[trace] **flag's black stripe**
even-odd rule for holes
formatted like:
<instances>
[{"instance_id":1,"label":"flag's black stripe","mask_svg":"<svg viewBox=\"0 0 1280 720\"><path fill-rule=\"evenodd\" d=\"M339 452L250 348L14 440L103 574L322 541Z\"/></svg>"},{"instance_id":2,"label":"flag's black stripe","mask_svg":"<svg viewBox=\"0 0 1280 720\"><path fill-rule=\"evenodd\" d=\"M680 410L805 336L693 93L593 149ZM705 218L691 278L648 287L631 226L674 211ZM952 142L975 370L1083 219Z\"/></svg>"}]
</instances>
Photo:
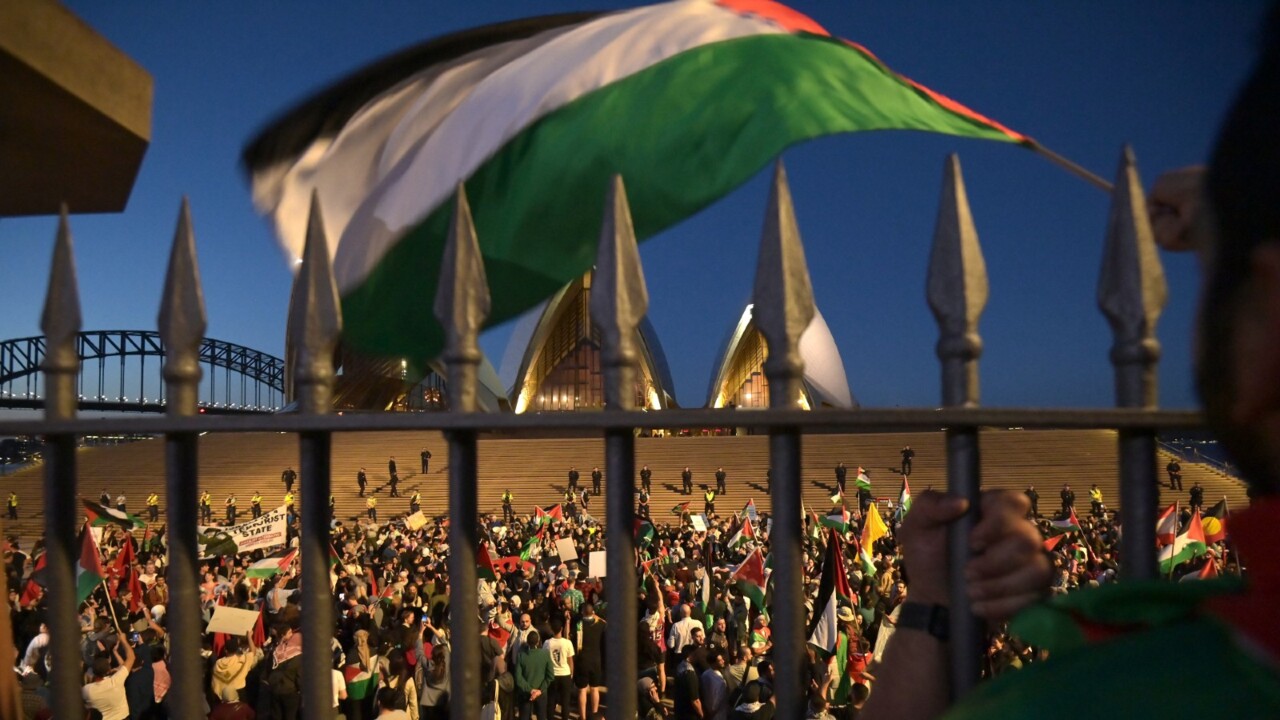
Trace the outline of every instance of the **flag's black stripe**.
<instances>
[{"instance_id":1,"label":"flag's black stripe","mask_svg":"<svg viewBox=\"0 0 1280 720\"><path fill-rule=\"evenodd\" d=\"M524 39L551 29L584 22L599 16L600 12L579 12L528 18L465 30L428 41L389 56L350 75L308 99L271 123L248 144L241 155L244 166L250 172L299 155L318 138L335 134L362 107L376 96L424 68L450 61L492 45Z\"/></svg>"}]
</instances>

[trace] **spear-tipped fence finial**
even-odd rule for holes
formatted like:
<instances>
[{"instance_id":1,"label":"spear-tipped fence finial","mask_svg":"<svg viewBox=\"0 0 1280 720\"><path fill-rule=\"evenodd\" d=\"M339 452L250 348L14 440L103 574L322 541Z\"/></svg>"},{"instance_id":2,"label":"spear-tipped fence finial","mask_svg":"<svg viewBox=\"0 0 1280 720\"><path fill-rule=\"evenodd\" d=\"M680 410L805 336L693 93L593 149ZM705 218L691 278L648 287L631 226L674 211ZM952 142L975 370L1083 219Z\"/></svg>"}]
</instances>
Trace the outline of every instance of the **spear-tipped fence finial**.
<instances>
[{"instance_id":1,"label":"spear-tipped fence finial","mask_svg":"<svg viewBox=\"0 0 1280 720\"><path fill-rule=\"evenodd\" d=\"M460 182L457 187L451 228L444 252L438 289L434 304L434 312L444 329L446 340L443 358L448 374L448 391L451 411L474 412L477 408L477 370L481 357L478 341L479 331L490 311L490 295L482 256L464 185Z\"/></svg>"},{"instance_id":2,"label":"spear-tipped fence finial","mask_svg":"<svg viewBox=\"0 0 1280 720\"><path fill-rule=\"evenodd\" d=\"M978 359L984 349L977 325L988 301L989 289L986 266L969 206L958 156L953 154L946 159L943 184L927 276L927 300L939 326L940 334L936 352L943 365L943 405L975 407L979 400Z\"/></svg>"},{"instance_id":3,"label":"spear-tipped fence finial","mask_svg":"<svg viewBox=\"0 0 1280 720\"><path fill-rule=\"evenodd\" d=\"M635 375L640 356L636 341L636 328L648 310L648 294L622 175L614 174L610 183L599 242L590 303L591 318L603 336L602 362L605 379L606 406L615 409L635 409Z\"/></svg>"},{"instance_id":4,"label":"spear-tipped fence finial","mask_svg":"<svg viewBox=\"0 0 1280 720\"><path fill-rule=\"evenodd\" d=\"M45 411L47 419L68 419L75 416L78 403L75 381L79 368L77 338L82 322L72 237L69 225L68 208L64 203L61 210L50 275L40 326L46 338L45 354L41 366L44 376L46 392Z\"/></svg>"},{"instance_id":5,"label":"spear-tipped fence finial","mask_svg":"<svg viewBox=\"0 0 1280 720\"><path fill-rule=\"evenodd\" d=\"M333 273L318 193L313 191L302 264L296 277L289 317L289 342L293 349L295 368L293 373L295 396L301 412L323 414L331 411L334 374L333 354L343 328L339 295Z\"/></svg>"},{"instance_id":6,"label":"spear-tipped fence finial","mask_svg":"<svg viewBox=\"0 0 1280 720\"><path fill-rule=\"evenodd\" d=\"M756 327L767 340L768 354L764 367L770 386L770 406L777 409L799 408L804 364L799 351L800 339L816 313L810 278L783 162L779 159L776 165L761 241L753 293L753 317Z\"/></svg>"},{"instance_id":7,"label":"spear-tipped fence finial","mask_svg":"<svg viewBox=\"0 0 1280 720\"><path fill-rule=\"evenodd\" d=\"M194 236L188 199L183 197L173 240L158 319L158 329L165 348L166 411L171 416L191 416L198 412L198 389L202 374L199 362L199 350L207 325L205 306L198 267Z\"/></svg>"},{"instance_id":8,"label":"spear-tipped fence finial","mask_svg":"<svg viewBox=\"0 0 1280 720\"><path fill-rule=\"evenodd\" d=\"M1122 151L1113 191L1103 260L1098 287L1098 305L1112 327L1114 339L1110 358L1116 369L1117 406L1155 408L1158 403L1156 370L1161 350L1154 328L1167 301L1167 284L1148 218L1145 197L1132 148L1126 145Z\"/></svg>"}]
</instances>

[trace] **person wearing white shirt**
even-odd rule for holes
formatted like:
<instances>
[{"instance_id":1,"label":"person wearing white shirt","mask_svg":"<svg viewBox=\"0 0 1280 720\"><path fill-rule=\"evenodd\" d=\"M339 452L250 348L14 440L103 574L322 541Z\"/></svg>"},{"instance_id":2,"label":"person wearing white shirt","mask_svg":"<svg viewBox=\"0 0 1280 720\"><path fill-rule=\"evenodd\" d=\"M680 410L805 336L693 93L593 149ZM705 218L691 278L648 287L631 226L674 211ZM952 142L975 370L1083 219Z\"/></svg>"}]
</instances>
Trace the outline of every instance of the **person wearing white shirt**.
<instances>
[{"instance_id":1,"label":"person wearing white shirt","mask_svg":"<svg viewBox=\"0 0 1280 720\"><path fill-rule=\"evenodd\" d=\"M691 608L687 605L681 605L679 611L681 619L672 625L668 638L668 647L677 657L692 640L693 628L702 626L699 622L691 618Z\"/></svg>"},{"instance_id":2,"label":"person wearing white shirt","mask_svg":"<svg viewBox=\"0 0 1280 720\"><path fill-rule=\"evenodd\" d=\"M710 667L700 675L700 694L705 720L728 720L729 704L728 690L726 681L722 674L726 666L725 652L720 648L714 647L708 652L708 660Z\"/></svg>"},{"instance_id":3,"label":"person wearing white shirt","mask_svg":"<svg viewBox=\"0 0 1280 720\"><path fill-rule=\"evenodd\" d=\"M126 720L129 716L129 709L125 689L125 683L135 659L134 651L123 633L118 633L117 642L112 652L119 665L113 672L111 668L111 659L103 657L95 658L92 665L93 679L82 688L82 697L87 708L98 711L104 720ZM123 647L124 656L119 655Z\"/></svg>"},{"instance_id":4,"label":"person wearing white shirt","mask_svg":"<svg viewBox=\"0 0 1280 720\"><path fill-rule=\"evenodd\" d=\"M568 720L573 704L572 699L575 695L573 682L575 649L573 643L565 637L565 624L562 617L553 617L551 624L554 635L544 643L543 647L550 653L553 679L548 691L548 717L559 703L561 720Z\"/></svg>"}]
</instances>

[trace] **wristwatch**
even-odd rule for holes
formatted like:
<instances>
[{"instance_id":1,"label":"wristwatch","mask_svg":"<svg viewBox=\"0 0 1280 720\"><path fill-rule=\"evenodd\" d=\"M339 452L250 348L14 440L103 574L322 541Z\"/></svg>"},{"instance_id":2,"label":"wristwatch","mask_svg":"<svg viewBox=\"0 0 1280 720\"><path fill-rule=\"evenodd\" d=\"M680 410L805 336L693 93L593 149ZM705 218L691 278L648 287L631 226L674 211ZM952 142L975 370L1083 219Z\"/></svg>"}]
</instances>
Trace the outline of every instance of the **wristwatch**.
<instances>
[{"instance_id":1,"label":"wristwatch","mask_svg":"<svg viewBox=\"0 0 1280 720\"><path fill-rule=\"evenodd\" d=\"M907 601L901 605L898 619L896 623L896 628L907 628L925 632L942 642L947 642L949 638L949 611L947 607L935 604L929 605Z\"/></svg>"}]
</instances>

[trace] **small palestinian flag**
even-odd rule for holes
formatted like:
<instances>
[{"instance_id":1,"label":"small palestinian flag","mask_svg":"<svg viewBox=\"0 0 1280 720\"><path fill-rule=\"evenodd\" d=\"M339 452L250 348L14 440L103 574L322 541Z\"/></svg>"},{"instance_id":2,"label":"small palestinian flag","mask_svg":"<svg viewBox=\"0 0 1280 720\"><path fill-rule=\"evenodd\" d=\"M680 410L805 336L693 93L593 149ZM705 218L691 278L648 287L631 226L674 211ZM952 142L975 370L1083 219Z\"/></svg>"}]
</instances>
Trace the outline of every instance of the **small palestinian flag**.
<instances>
[{"instance_id":1,"label":"small palestinian flag","mask_svg":"<svg viewBox=\"0 0 1280 720\"><path fill-rule=\"evenodd\" d=\"M539 507L535 507L535 522L541 525L549 524L554 521L564 521L563 512L561 504L557 504L546 509Z\"/></svg>"},{"instance_id":2,"label":"small palestinian flag","mask_svg":"<svg viewBox=\"0 0 1280 720\"><path fill-rule=\"evenodd\" d=\"M297 557L299 551L293 550L283 553L279 553L269 556L250 565L245 571L246 576L252 578L269 578L287 569Z\"/></svg>"},{"instance_id":3,"label":"small palestinian flag","mask_svg":"<svg viewBox=\"0 0 1280 720\"><path fill-rule=\"evenodd\" d=\"M686 502L675 505L671 510L671 514L682 517L685 515L689 514L689 508L692 502Z\"/></svg>"},{"instance_id":4,"label":"small palestinian flag","mask_svg":"<svg viewBox=\"0 0 1280 720\"><path fill-rule=\"evenodd\" d=\"M1046 551L1051 551L1055 550L1065 536L1064 534L1060 534L1047 539L1043 542L1043 546Z\"/></svg>"},{"instance_id":5,"label":"small palestinian flag","mask_svg":"<svg viewBox=\"0 0 1280 720\"><path fill-rule=\"evenodd\" d=\"M855 480L855 486L858 490L871 491L871 482L869 478L863 470L861 467Z\"/></svg>"},{"instance_id":6,"label":"small palestinian flag","mask_svg":"<svg viewBox=\"0 0 1280 720\"><path fill-rule=\"evenodd\" d=\"M1202 524L1206 543L1220 542L1226 538L1228 531L1228 522L1229 511L1225 497L1210 509L1202 518Z\"/></svg>"},{"instance_id":7,"label":"small palestinian flag","mask_svg":"<svg viewBox=\"0 0 1280 720\"><path fill-rule=\"evenodd\" d=\"M730 579L736 586L763 614L768 615L765 606L765 590L767 580L764 565L764 560L760 550L756 548L732 573Z\"/></svg>"},{"instance_id":8,"label":"small palestinian flag","mask_svg":"<svg viewBox=\"0 0 1280 720\"><path fill-rule=\"evenodd\" d=\"M644 520L636 519L634 522L634 536L637 543L642 546L650 545L656 536L656 531L653 525L649 522Z\"/></svg>"},{"instance_id":9,"label":"small palestinian flag","mask_svg":"<svg viewBox=\"0 0 1280 720\"><path fill-rule=\"evenodd\" d=\"M728 542L729 549L736 549L745 545L750 542L757 542L757 536L750 519L744 519L742 526Z\"/></svg>"},{"instance_id":10,"label":"small palestinian flag","mask_svg":"<svg viewBox=\"0 0 1280 720\"><path fill-rule=\"evenodd\" d=\"M820 522L825 526L843 534L848 531L850 523L850 518L848 510L841 506L838 510L822 518Z\"/></svg>"},{"instance_id":11,"label":"small palestinian flag","mask_svg":"<svg viewBox=\"0 0 1280 720\"><path fill-rule=\"evenodd\" d=\"M82 499L88 524L92 527L100 527L114 524L126 530L146 528L146 523L136 516L87 500Z\"/></svg>"},{"instance_id":12,"label":"small palestinian flag","mask_svg":"<svg viewBox=\"0 0 1280 720\"><path fill-rule=\"evenodd\" d=\"M1158 546L1164 546L1172 544L1178 532L1178 503L1175 502L1166 508L1160 515L1157 520L1156 535L1156 541Z\"/></svg>"},{"instance_id":13,"label":"small palestinian flag","mask_svg":"<svg viewBox=\"0 0 1280 720\"><path fill-rule=\"evenodd\" d=\"M1214 556L1210 550L1204 564L1198 571L1192 572L1180 578L1180 582L1200 580L1207 580L1215 578L1219 576Z\"/></svg>"},{"instance_id":14,"label":"small palestinian flag","mask_svg":"<svg viewBox=\"0 0 1280 720\"><path fill-rule=\"evenodd\" d=\"M1178 535L1173 543L1160 549L1159 556L1159 566L1161 574L1170 574L1175 566L1206 554L1208 550L1198 509L1193 515L1186 531Z\"/></svg>"},{"instance_id":15,"label":"small palestinian flag","mask_svg":"<svg viewBox=\"0 0 1280 720\"><path fill-rule=\"evenodd\" d=\"M47 553L41 553L35 564L33 570L24 587L19 603L22 608L28 608L37 601L46 583Z\"/></svg>"},{"instance_id":16,"label":"small palestinian flag","mask_svg":"<svg viewBox=\"0 0 1280 720\"><path fill-rule=\"evenodd\" d=\"M1068 518L1060 520L1054 520L1049 522L1049 529L1051 533L1058 534L1073 532L1080 532L1081 528L1080 523L1075 513L1073 507Z\"/></svg>"},{"instance_id":17,"label":"small palestinian flag","mask_svg":"<svg viewBox=\"0 0 1280 720\"><path fill-rule=\"evenodd\" d=\"M341 566L341 558L331 541L329 547L329 564L331 568Z\"/></svg>"},{"instance_id":18,"label":"small palestinian flag","mask_svg":"<svg viewBox=\"0 0 1280 720\"><path fill-rule=\"evenodd\" d=\"M348 697L355 700L364 700L377 687L377 676L376 670L371 673L355 665L349 665L343 671Z\"/></svg>"},{"instance_id":19,"label":"small palestinian flag","mask_svg":"<svg viewBox=\"0 0 1280 720\"><path fill-rule=\"evenodd\" d=\"M479 548L476 557L478 579L484 580L492 582L496 581L497 577L492 560L489 554L487 545L482 543Z\"/></svg>"},{"instance_id":20,"label":"small palestinian flag","mask_svg":"<svg viewBox=\"0 0 1280 720\"><path fill-rule=\"evenodd\" d=\"M902 484L898 504L896 511L896 519L900 522L909 511L912 503L912 499L908 479L906 475L902 475Z\"/></svg>"},{"instance_id":21,"label":"small palestinian flag","mask_svg":"<svg viewBox=\"0 0 1280 720\"><path fill-rule=\"evenodd\" d=\"M758 512L753 499L749 499L740 514L754 523L758 523Z\"/></svg>"},{"instance_id":22,"label":"small palestinian flag","mask_svg":"<svg viewBox=\"0 0 1280 720\"><path fill-rule=\"evenodd\" d=\"M93 536L86 524L82 532L80 557L76 569L77 604L84 602L97 586L102 583L106 575L105 571L102 565L98 548Z\"/></svg>"}]
</instances>

